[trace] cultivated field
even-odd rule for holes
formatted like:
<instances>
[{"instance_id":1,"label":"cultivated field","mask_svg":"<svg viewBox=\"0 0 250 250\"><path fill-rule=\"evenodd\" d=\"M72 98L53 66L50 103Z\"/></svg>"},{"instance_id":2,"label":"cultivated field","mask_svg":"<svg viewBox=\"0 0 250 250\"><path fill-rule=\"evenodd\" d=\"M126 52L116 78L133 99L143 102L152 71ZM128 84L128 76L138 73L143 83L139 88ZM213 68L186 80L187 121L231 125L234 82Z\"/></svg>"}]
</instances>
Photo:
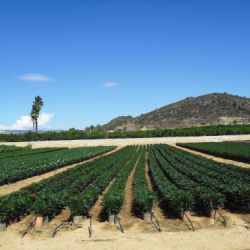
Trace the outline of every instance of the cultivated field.
<instances>
[{"instance_id":1,"label":"cultivated field","mask_svg":"<svg viewBox=\"0 0 250 250\"><path fill-rule=\"evenodd\" d=\"M250 145L249 143L241 142L208 142L204 143L188 143L178 144L179 146L200 152L201 152L217 156L223 158L230 159L243 162L250 163Z\"/></svg>"},{"instance_id":2,"label":"cultivated field","mask_svg":"<svg viewBox=\"0 0 250 250\"><path fill-rule=\"evenodd\" d=\"M222 163L164 144L126 146L121 148L107 147L67 149L63 148L49 149L24 149L9 147L0 148L0 159L3 163L0 167L4 169L8 166L3 183L20 180L20 189L18 191L18 182L9 185L15 185L15 192L0 196L0 230L7 226L7 231L0 232L0 249L39 249L65 249L70 247L76 249L144 249L248 249L250 242L250 169L238 167L234 165ZM67 163L55 165L54 169L79 161L90 160L75 165L58 173L42 177L38 180L25 185L21 184L28 177L35 178L39 177L41 168L43 173L53 170L56 158ZM30 162L34 163L31 168Z\"/></svg>"}]
</instances>

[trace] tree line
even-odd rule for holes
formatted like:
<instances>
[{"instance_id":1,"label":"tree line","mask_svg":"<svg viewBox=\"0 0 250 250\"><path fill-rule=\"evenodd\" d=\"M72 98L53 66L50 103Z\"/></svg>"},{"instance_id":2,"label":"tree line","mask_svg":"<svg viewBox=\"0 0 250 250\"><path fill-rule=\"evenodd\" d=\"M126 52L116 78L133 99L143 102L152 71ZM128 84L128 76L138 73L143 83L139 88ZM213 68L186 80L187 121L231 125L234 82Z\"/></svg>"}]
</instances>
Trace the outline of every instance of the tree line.
<instances>
[{"instance_id":1,"label":"tree line","mask_svg":"<svg viewBox=\"0 0 250 250\"><path fill-rule=\"evenodd\" d=\"M88 139L92 139L115 138L141 138L164 137L169 137L182 136L186 137L191 136L205 136L228 135L233 135L250 134L250 124L248 125L228 125L208 126L185 128L163 129L150 130L142 131L121 131L109 132L98 130L100 131L87 131L74 129L70 129L66 131L44 131L34 132L30 131L26 133L22 134L0 134L0 141L12 142L23 141L34 141L57 140L65 140Z\"/></svg>"}]
</instances>

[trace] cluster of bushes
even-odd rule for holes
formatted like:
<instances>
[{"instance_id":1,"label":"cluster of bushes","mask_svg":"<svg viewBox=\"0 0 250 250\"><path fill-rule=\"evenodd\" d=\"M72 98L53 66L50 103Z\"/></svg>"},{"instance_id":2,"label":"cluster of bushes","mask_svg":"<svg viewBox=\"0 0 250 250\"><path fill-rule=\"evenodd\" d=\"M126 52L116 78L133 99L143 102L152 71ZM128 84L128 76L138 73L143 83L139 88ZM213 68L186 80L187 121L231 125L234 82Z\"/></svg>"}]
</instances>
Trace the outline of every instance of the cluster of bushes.
<instances>
[{"instance_id":1,"label":"cluster of bushes","mask_svg":"<svg viewBox=\"0 0 250 250\"><path fill-rule=\"evenodd\" d=\"M207 126L187 128L163 129L150 130L142 131L122 131L108 132L100 130L91 132L80 130L71 129L67 131L59 131L61 132L54 131L38 132L40 133L29 132L22 134L0 134L0 141L7 141L11 142L24 141L33 141L56 140L65 140L88 139L115 138L143 138L160 137L183 136L204 136L227 135L250 134L250 125L220 125L218 126Z\"/></svg>"}]
</instances>

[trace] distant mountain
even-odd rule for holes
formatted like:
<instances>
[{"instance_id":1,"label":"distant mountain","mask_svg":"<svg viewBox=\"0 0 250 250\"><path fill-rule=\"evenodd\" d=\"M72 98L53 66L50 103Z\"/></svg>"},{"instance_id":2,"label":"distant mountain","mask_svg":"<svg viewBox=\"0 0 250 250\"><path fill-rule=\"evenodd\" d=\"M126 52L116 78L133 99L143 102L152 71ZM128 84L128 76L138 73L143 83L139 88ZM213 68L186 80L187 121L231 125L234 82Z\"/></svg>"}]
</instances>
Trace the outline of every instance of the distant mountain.
<instances>
[{"instance_id":1,"label":"distant mountain","mask_svg":"<svg viewBox=\"0 0 250 250\"><path fill-rule=\"evenodd\" d=\"M121 130L125 130L129 131L134 130L142 130L162 128L168 128L187 127L211 125L246 124L250 124L250 98L242 97L225 93L214 93L196 97L190 97L172 104L162 107L151 112L137 116L139 117L125 116L117 117L108 123L98 128L100 128L107 131L112 130L116 131Z\"/></svg>"},{"instance_id":2,"label":"distant mountain","mask_svg":"<svg viewBox=\"0 0 250 250\"><path fill-rule=\"evenodd\" d=\"M23 134L31 130L0 130L0 134Z\"/></svg>"}]
</instances>

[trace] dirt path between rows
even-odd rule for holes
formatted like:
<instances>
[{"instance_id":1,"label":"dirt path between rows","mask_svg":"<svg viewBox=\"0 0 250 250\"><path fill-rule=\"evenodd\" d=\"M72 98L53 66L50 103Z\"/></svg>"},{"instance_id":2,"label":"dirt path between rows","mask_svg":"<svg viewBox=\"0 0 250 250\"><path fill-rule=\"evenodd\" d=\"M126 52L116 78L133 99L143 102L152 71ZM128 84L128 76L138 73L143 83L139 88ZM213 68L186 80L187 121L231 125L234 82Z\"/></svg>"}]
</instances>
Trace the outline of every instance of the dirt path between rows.
<instances>
[{"instance_id":1,"label":"dirt path between rows","mask_svg":"<svg viewBox=\"0 0 250 250\"><path fill-rule=\"evenodd\" d=\"M139 157L134 167L128 178L125 189L125 193L124 204L122 209L119 214L119 218L120 217L127 220L128 219L132 217L132 212L133 196L133 181L137 165L138 165L139 159Z\"/></svg>"},{"instance_id":2,"label":"dirt path between rows","mask_svg":"<svg viewBox=\"0 0 250 250\"><path fill-rule=\"evenodd\" d=\"M184 151L186 151L194 154L199 155L212 160L222 163L229 164L245 168L250 168L250 164L237 161L226 159L218 157L204 153L193 150L178 146L175 144L171 144L171 146L173 146Z\"/></svg>"},{"instance_id":3,"label":"dirt path between rows","mask_svg":"<svg viewBox=\"0 0 250 250\"><path fill-rule=\"evenodd\" d=\"M89 213L92 217L93 219L97 220L97 221L101 219L100 216L103 210L103 203L105 195L109 190L112 186L116 178L114 178L105 189L103 192L98 198L95 204L91 209Z\"/></svg>"},{"instance_id":4,"label":"dirt path between rows","mask_svg":"<svg viewBox=\"0 0 250 250\"><path fill-rule=\"evenodd\" d=\"M117 151L121 149L123 147L117 147L115 149L103 154L99 155L88 160L87 160L63 167L46 173L38 176L33 177L23 180L13 183L8 185L8 184L1 186L0 187L0 196L3 195L4 195L17 191L22 188L38 182L44 179L46 179L60 173L72 168L80 164L90 162L98 158L102 157L106 155L112 154Z\"/></svg>"}]
</instances>

